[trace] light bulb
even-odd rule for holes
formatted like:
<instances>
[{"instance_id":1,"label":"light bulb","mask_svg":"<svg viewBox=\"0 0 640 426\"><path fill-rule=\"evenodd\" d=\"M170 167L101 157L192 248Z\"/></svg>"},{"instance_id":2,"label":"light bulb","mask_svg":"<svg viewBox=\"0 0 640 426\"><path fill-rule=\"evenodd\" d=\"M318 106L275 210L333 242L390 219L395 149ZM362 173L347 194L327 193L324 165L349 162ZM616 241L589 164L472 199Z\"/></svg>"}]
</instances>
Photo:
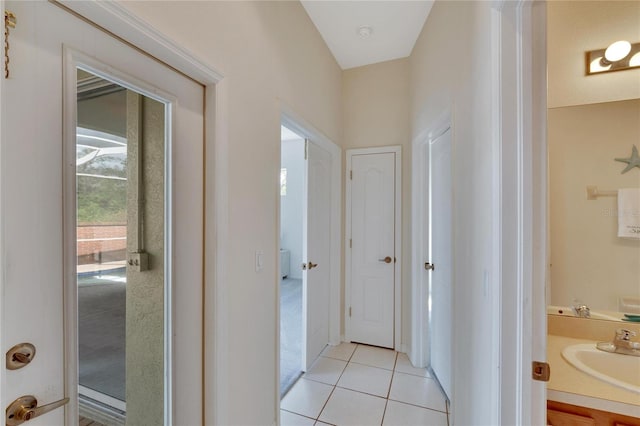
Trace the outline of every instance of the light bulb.
<instances>
[{"instance_id":1,"label":"light bulb","mask_svg":"<svg viewBox=\"0 0 640 426\"><path fill-rule=\"evenodd\" d=\"M604 65L602 60L605 58L599 57L595 59L590 63L590 72L594 73L595 72L600 72L609 70L611 68L611 64L609 63L605 64Z\"/></svg>"},{"instance_id":2,"label":"light bulb","mask_svg":"<svg viewBox=\"0 0 640 426\"><path fill-rule=\"evenodd\" d=\"M613 43L606 49L604 57L609 62L615 62L620 60L624 58L628 55L631 50L631 43L625 40L621 40Z\"/></svg>"},{"instance_id":3,"label":"light bulb","mask_svg":"<svg viewBox=\"0 0 640 426\"><path fill-rule=\"evenodd\" d=\"M633 67L638 66L640 66L640 52L636 53L631 57L631 58L629 62L629 66Z\"/></svg>"}]
</instances>

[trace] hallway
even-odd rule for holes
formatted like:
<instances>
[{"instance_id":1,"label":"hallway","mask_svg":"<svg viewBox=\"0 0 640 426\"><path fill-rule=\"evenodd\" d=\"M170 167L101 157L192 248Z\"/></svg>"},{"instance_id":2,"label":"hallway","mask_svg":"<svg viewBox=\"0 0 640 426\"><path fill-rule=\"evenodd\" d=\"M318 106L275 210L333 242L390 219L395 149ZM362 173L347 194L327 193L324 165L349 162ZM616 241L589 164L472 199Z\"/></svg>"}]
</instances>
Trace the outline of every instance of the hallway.
<instances>
[{"instance_id":1,"label":"hallway","mask_svg":"<svg viewBox=\"0 0 640 426\"><path fill-rule=\"evenodd\" d=\"M448 425L447 405L436 383L425 369L414 368L405 354L386 349L350 343L343 343L338 346L328 346L314 365L285 396L281 403L281 426L302 425L407 425L444 426Z\"/></svg>"}]
</instances>

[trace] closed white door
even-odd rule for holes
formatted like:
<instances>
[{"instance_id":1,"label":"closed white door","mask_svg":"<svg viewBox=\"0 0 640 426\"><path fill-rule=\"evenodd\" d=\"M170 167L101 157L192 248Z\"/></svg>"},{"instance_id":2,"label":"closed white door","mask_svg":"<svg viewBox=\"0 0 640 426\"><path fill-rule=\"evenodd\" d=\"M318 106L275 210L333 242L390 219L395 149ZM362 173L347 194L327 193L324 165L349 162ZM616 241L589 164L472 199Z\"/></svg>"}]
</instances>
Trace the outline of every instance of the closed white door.
<instances>
[{"instance_id":1,"label":"closed white door","mask_svg":"<svg viewBox=\"0 0 640 426\"><path fill-rule=\"evenodd\" d=\"M310 141L306 141L306 185L303 240L303 258L306 262L303 272L303 327L304 333L303 356L303 369L306 371L320 354L329 341L329 295L331 271L330 258L330 235L331 223L330 219L331 197L331 155L317 145Z\"/></svg>"},{"instance_id":2,"label":"closed white door","mask_svg":"<svg viewBox=\"0 0 640 426\"><path fill-rule=\"evenodd\" d=\"M429 234L429 259L426 260L424 273L430 274L430 322L429 326L430 334L430 361L431 367L448 398L451 399L452 381L452 324L453 320L452 255L452 182L451 159L451 129L447 131L429 144L428 161L423 164L429 164L429 215L430 219Z\"/></svg>"},{"instance_id":3,"label":"closed white door","mask_svg":"<svg viewBox=\"0 0 640 426\"><path fill-rule=\"evenodd\" d=\"M350 238L351 254L351 280L349 300L349 340L389 348L394 348L394 293L396 260L395 247L396 153L386 152L369 154L353 155L351 159L350 185L351 205L346 207L351 209L351 234Z\"/></svg>"},{"instance_id":4,"label":"closed white door","mask_svg":"<svg viewBox=\"0 0 640 426\"><path fill-rule=\"evenodd\" d=\"M17 26L9 32L10 77L2 80L2 119L0 183L1 253L0 259L2 342L2 353L23 342L33 344L36 350L29 363L18 360L24 367L14 370L3 368L0 404L6 408L20 396L33 395L39 407L69 398L68 404L36 417L28 424L39 425L78 424L78 353L76 261L78 257L75 204L77 71L83 69L163 103L166 132L164 188L165 208L158 219L165 224L165 259L150 259L150 265L163 265L165 278L164 305L155 306L165 320L148 333L164 338L164 348L152 357L164 380L162 395L140 395L141 399L161 397L164 401L161 413L146 413L152 418L170 425L174 418L189 418L192 423L202 423L202 340L202 201L203 87L131 48L49 2L8 1L4 6L17 16Z\"/></svg>"}]
</instances>

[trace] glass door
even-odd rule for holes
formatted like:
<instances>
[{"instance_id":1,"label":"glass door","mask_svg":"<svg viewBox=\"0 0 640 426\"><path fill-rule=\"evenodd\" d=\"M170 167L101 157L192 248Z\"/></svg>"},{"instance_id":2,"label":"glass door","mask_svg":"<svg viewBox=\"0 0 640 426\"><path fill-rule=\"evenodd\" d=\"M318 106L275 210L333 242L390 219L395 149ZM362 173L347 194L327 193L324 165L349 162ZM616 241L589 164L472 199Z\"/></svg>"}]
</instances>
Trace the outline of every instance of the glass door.
<instances>
[{"instance_id":1,"label":"glass door","mask_svg":"<svg viewBox=\"0 0 640 426\"><path fill-rule=\"evenodd\" d=\"M108 424L124 424L127 416L127 401L133 400L137 407L144 403L150 415L162 421L164 387L164 237L164 196L165 104L78 67L77 74L76 193L77 275L78 307L79 404L81 419Z\"/></svg>"}]
</instances>

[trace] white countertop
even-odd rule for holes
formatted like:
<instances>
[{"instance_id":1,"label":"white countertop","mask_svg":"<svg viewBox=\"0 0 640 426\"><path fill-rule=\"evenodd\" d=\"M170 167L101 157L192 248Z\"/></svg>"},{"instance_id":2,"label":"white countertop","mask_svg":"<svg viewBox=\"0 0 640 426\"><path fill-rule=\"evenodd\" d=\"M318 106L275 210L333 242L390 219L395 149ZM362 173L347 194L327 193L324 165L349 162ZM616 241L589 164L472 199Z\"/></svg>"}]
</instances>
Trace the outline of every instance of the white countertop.
<instances>
[{"instance_id":1,"label":"white countertop","mask_svg":"<svg viewBox=\"0 0 640 426\"><path fill-rule=\"evenodd\" d=\"M597 379L575 368L562 357L561 352L566 346L583 343L597 343L591 340L552 335L548 335L547 344L547 355L551 370L551 376L547 386L548 393L546 397L550 400L602 410L640 418L640 395Z\"/></svg>"}]
</instances>

